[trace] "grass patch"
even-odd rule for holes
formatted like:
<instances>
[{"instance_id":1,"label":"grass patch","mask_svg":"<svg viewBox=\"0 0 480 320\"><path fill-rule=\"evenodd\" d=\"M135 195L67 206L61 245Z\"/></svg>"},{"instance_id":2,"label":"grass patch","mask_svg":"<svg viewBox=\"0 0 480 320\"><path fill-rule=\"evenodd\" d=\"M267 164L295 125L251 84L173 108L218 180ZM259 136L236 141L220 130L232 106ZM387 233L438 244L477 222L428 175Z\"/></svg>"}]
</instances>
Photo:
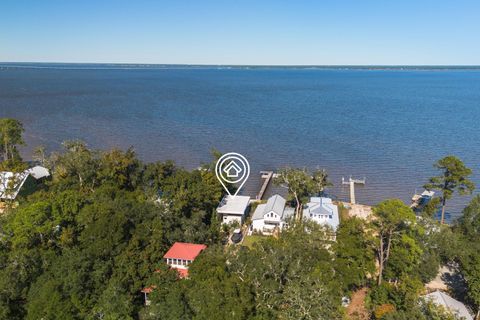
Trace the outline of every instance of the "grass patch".
<instances>
[{"instance_id":1,"label":"grass patch","mask_svg":"<svg viewBox=\"0 0 480 320\"><path fill-rule=\"evenodd\" d=\"M265 238L265 236L259 235L249 235L251 236L246 236L242 244L242 245L247 247L252 248L253 244Z\"/></svg>"}]
</instances>

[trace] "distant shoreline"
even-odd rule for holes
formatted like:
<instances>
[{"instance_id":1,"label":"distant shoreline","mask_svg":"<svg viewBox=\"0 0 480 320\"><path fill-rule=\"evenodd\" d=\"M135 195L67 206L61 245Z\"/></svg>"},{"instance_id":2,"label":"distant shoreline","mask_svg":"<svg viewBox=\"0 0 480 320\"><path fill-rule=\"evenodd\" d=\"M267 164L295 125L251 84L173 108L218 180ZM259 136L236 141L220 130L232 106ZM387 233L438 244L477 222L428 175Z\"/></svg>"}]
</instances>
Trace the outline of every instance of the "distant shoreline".
<instances>
[{"instance_id":1,"label":"distant shoreline","mask_svg":"<svg viewBox=\"0 0 480 320\"><path fill-rule=\"evenodd\" d=\"M447 70L480 70L480 65L234 65L194 64L153 64L131 63L70 63L48 62L0 62L0 69L5 68L20 68L43 69L139 69L240 69L244 70L253 69L270 69L317 70L381 70L404 71L433 71L438 70L442 71Z\"/></svg>"}]
</instances>

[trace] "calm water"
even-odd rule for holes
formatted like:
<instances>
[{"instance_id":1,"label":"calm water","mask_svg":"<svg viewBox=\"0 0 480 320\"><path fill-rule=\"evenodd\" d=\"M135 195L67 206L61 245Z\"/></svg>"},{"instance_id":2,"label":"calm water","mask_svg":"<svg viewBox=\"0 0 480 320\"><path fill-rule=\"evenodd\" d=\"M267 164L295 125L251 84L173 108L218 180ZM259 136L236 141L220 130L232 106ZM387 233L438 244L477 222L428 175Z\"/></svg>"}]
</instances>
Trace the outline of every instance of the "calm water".
<instances>
[{"instance_id":1,"label":"calm water","mask_svg":"<svg viewBox=\"0 0 480 320\"><path fill-rule=\"evenodd\" d=\"M171 159L190 169L210 160L210 149L240 152L249 159L253 174L246 191L254 194L259 184L258 171L287 166L326 167L336 187L331 192L341 198L346 198L348 189L340 187L341 176L367 177L367 186L357 188L357 201L371 205L387 197L397 197L408 202L412 194L433 172L432 163L447 154L454 154L462 158L475 172L474 180L480 186L480 167L478 159L480 147L480 70L405 70L254 68L192 68L85 66L22 66L0 65L0 117L15 117L24 122L28 146L23 152L28 157L35 146L45 144L50 150L58 149L63 140L76 138L84 140L92 147L101 148L134 146L141 158L147 161ZM456 198L449 209L455 214L469 198Z\"/></svg>"}]
</instances>

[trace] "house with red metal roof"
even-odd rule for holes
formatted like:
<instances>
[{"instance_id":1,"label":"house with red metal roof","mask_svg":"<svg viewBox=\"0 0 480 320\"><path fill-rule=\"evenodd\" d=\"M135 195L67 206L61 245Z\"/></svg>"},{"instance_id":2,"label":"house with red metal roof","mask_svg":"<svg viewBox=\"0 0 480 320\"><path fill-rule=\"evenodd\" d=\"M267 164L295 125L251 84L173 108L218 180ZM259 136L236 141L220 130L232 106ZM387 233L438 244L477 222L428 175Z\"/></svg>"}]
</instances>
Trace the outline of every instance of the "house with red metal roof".
<instances>
[{"instance_id":1,"label":"house with red metal roof","mask_svg":"<svg viewBox=\"0 0 480 320\"><path fill-rule=\"evenodd\" d=\"M187 270L189 266L201 252L207 248L207 245L187 243L177 242L167 251L163 258L165 262L171 267L179 270L180 275L185 274L184 270ZM185 276L189 276L187 271Z\"/></svg>"},{"instance_id":2,"label":"house with red metal roof","mask_svg":"<svg viewBox=\"0 0 480 320\"><path fill-rule=\"evenodd\" d=\"M163 257L165 262L173 269L175 269L178 273L178 277L181 279L188 277L188 269L189 265L193 262L200 253L208 247L205 245L188 243L176 242L167 252ZM148 294L152 292L155 288L155 286L151 286L143 289L141 291L144 295L145 301L145 305L150 305L150 301L148 298Z\"/></svg>"}]
</instances>

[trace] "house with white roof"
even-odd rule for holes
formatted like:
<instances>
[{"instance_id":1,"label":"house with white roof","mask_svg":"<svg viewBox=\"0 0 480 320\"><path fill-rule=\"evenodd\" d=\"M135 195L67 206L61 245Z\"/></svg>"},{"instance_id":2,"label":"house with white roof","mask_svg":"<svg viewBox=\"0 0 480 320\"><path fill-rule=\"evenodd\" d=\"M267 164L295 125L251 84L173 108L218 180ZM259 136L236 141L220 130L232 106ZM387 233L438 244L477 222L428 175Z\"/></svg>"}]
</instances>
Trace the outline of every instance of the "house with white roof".
<instances>
[{"instance_id":1,"label":"house with white roof","mask_svg":"<svg viewBox=\"0 0 480 320\"><path fill-rule=\"evenodd\" d=\"M288 225L288 220L294 216L295 209L290 207L286 207L286 200L282 197L277 194L268 199L267 203L258 205L252 217L252 222L251 231L258 232L264 234L272 234L275 229L281 230Z\"/></svg>"},{"instance_id":2,"label":"house with white roof","mask_svg":"<svg viewBox=\"0 0 480 320\"><path fill-rule=\"evenodd\" d=\"M23 172L21 173L17 173L2 171L0 174L0 200L15 200L20 191L27 180L29 176L28 173Z\"/></svg>"},{"instance_id":3,"label":"house with white roof","mask_svg":"<svg viewBox=\"0 0 480 320\"><path fill-rule=\"evenodd\" d=\"M311 197L310 200L304 208L303 211L303 219L313 221L321 225L325 225L331 227L335 232L339 225L339 219L338 206L333 204L332 199L324 197Z\"/></svg>"},{"instance_id":4,"label":"house with white roof","mask_svg":"<svg viewBox=\"0 0 480 320\"><path fill-rule=\"evenodd\" d=\"M22 192L22 189L28 189L28 185L29 186L35 185L29 181L39 180L49 176L50 175L49 170L45 168L40 166L36 166L20 173L16 173L5 171L0 171L0 200L15 200L18 195Z\"/></svg>"},{"instance_id":5,"label":"house with white roof","mask_svg":"<svg viewBox=\"0 0 480 320\"><path fill-rule=\"evenodd\" d=\"M425 296L426 300L428 300L436 304L444 307L445 309L461 319L468 320L472 320L474 319L464 304L445 293L437 290Z\"/></svg>"},{"instance_id":6,"label":"house with white roof","mask_svg":"<svg viewBox=\"0 0 480 320\"><path fill-rule=\"evenodd\" d=\"M244 221L245 217L247 213L250 201L250 197L237 195L237 196L226 195L222 200L217 208L217 212L222 216L222 224L230 224L236 222L240 225L242 225Z\"/></svg>"},{"instance_id":7,"label":"house with white roof","mask_svg":"<svg viewBox=\"0 0 480 320\"><path fill-rule=\"evenodd\" d=\"M39 166L37 165L25 171L27 172L34 178L37 180L39 180L50 176L50 173L48 169L42 166Z\"/></svg>"}]
</instances>

